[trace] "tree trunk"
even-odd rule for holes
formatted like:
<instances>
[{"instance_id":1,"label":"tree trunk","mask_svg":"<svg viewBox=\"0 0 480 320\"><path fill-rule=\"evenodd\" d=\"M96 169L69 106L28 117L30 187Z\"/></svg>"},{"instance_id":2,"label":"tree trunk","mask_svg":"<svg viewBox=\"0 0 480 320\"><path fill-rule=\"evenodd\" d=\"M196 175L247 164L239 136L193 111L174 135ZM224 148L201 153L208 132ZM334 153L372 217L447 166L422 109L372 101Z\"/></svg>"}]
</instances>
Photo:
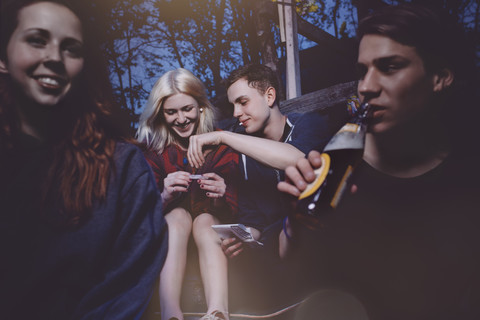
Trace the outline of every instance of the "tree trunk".
<instances>
[{"instance_id":1,"label":"tree trunk","mask_svg":"<svg viewBox=\"0 0 480 320\"><path fill-rule=\"evenodd\" d=\"M184 64L177 45L175 36L173 32L171 31L169 27L167 27L168 31L168 35L167 32L165 34L168 39L170 44L172 47L174 54L175 58L179 64L180 68L184 68Z\"/></svg>"},{"instance_id":2,"label":"tree trunk","mask_svg":"<svg viewBox=\"0 0 480 320\"><path fill-rule=\"evenodd\" d=\"M126 37L128 53L127 56L127 61L126 66L130 92L129 91L130 103L130 108L126 107L131 110L132 113L135 113L135 100L133 95L131 91L133 90L132 68L132 64L133 58L132 60L131 40L130 36L128 33L128 29L127 32Z\"/></svg>"},{"instance_id":3,"label":"tree trunk","mask_svg":"<svg viewBox=\"0 0 480 320\"><path fill-rule=\"evenodd\" d=\"M256 34L259 41L262 60L262 64L266 65L276 72L280 84L282 83L278 69L278 64L279 60L277 55L272 28L270 21L275 21L275 14L277 13L276 6L274 3L268 0L263 0L261 1L256 1L254 8ZM281 85L277 94L280 100L284 100L284 91Z\"/></svg>"},{"instance_id":4,"label":"tree trunk","mask_svg":"<svg viewBox=\"0 0 480 320\"><path fill-rule=\"evenodd\" d=\"M220 92L223 87L222 82L222 78L220 73L221 67L221 60L224 50L223 36L222 34L224 22L224 14L226 5L226 1L222 0L217 8L215 16L215 46L213 60L211 66L213 77L213 82L216 93Z\"/></svg>"},{"instance_id":5,"label":"tree trunk","mask_svg":"<svg viewBox=\"0 0 480 320\"><path fill-rule=\"evenodd\" d=\"M339 37L338 32L337 17L340 4L340 0L336 0L335 3L335 5L333 9L333 16L332 18L334 27L335 37L337 40Z\"/></svg>"}]
</instances>

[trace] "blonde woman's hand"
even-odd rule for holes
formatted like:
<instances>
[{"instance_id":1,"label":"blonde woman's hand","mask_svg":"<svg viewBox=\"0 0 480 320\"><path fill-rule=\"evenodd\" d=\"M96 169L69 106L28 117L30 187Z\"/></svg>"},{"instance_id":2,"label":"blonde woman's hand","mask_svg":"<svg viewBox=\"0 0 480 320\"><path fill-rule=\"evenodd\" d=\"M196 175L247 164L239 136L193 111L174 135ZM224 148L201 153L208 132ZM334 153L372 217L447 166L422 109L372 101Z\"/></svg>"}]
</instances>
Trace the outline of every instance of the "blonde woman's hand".
<instances>
[{"instance_id":1,"label":"blonde woman's hand","mask_svg":"<svg viewBox=\"0 0 480 320\"><path fill-rule=\"evenodd\" d=\"M199 179L198 182L200 184L200 188L206 192L207 197L216 199L221 198L224 196L226 189L226 185L224 179L215 173L205 173L201 175L205 178L203 179Z\"/></svg>"},{"instance_id":2,"label":"blonde woman's hand","mask_svg":"<svg viewBox=\"0 0 480 320\"><path fill-rule=\"evenodd\" d=\"M168 203L178 196L183 192L187 192L189 185L191 181L190 177L190 173L183 171L179 171L168 174L164 181L164 186L162 194L162 198L164 203Z\"/></svg>"}]
</instances>

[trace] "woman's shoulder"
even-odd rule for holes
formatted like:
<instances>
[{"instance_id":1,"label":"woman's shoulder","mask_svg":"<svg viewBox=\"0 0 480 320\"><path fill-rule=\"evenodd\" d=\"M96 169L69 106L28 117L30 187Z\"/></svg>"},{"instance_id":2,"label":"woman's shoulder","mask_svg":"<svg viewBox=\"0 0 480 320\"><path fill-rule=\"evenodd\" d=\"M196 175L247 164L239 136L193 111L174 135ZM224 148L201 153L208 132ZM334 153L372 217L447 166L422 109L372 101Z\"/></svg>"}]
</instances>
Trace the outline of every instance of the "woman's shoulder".
<instances>
[{"instance_id":1,"label":"woman's shoulder","mask_svg":"<svg viewBox=\"0 0 480 320\"><path fill-rule=\"evenodd\" d=\"M131 154L141 153L143 148L141 146L143 145L139 144L137 145L133 143L121 140L117 141L116 140L115 155L116 157L119 156L121 157L126 155Z\"/></svg>"},{"instance_id":2,"label":"woman's shoulder","mask_svg":"<svg viewBox=\"0 0 480 320\"><path fill-rule=\"evenodd\" d=\"M129 142L123 141L117 141L114 153L114 158L116 169L118 169L145 170L143 169L148 168L145 160L144 151L140 147L135 144Z\"/></svg>"},{"instance_id":3,"label":"woman's shoulder","mask_svg":"<svg viewBox=\"0 0 480 320\"><path fill-rule=\"evenodd\" d=\"M153 177L152 169L144 155L143 151L136 145L132 143L123 141L117 141L114 153L114 163L113 168L112 183L123 189L127 189L140 181L147 181Z\"/></svg>"}]
</instances>

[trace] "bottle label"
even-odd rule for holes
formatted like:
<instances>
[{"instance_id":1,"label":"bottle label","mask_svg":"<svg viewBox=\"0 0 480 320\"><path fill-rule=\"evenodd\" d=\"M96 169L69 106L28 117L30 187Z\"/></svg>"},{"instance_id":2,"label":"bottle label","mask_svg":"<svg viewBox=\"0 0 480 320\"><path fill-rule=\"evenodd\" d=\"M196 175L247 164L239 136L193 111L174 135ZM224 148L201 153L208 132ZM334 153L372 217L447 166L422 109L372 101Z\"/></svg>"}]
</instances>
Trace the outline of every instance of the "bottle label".
<instances>
[{"instance_id":1,"label":"bottle label","mask_svg":"<svg viewBox=\"0 0 480 320\"><path fill-rule=\"evenodd\" d=\"M360 125L352 123L347 123L336 133L325 147L324 152L328 151L344 149L363 149L364 147L365 128Z\"/></svg>"},{"instance_id":2,"label":"bottle label","mask_svg":"<svg viewBox=\"0 0 480 320\"><path fill-rule=\"evenodd\" d=\"M330 164L331 160L329 155L325 153L321 154L322 163L321 167L315 170L316 178L313 182L309 184L306 188L300 195L298 199L301 200L310 196L320 188L324 182L330 169Z\"/></svg>"},{"instance_id":3,"label":"bottle label","mask_svg":"<svg viewBox=\"0 0 480 320\"><path fill-rule=\"evenodd\" d=\"M358 133L360 129L360 126L357 124L351 123L347 123L336 133L338 134L344 132L349 132Z\"/></svg>"},{"instance_id":4,"label":"bottle label","mask_svg":"<svg viewBox=\"0 0 480 320\"><path fill-rule=\"evenodd\" d=\"M349 165L346 170L341 180L333 197L330 203L330 206L335 209L336 208L344 193L346 188L348 179L351 175L353 172L353 166Z\"/></svg>"}]
</instances>

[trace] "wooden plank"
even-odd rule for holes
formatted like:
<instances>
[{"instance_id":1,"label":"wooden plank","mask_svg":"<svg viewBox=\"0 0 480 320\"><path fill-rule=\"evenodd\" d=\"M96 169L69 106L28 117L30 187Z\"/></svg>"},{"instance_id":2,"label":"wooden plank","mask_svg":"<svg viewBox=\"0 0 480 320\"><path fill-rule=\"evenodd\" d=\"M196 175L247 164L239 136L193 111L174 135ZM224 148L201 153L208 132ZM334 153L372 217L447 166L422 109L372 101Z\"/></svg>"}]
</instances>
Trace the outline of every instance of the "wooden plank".
<instances>
[{"instance_id":1,"label":"wooden plank","mask_svg":"<svg viewBox=\"0 0 480 320\"><path fill-rule=\"evenodd\" d=\"M286 114L294 112L299 113L304 113L309 111L326 109L340 105L345 106L348 98L356 94L357 85L357 81L351 81L353 82L344 83L336 85L300 96L296 98L283 101L280 102L280 109L282 113Z\"/></svg>"}]
</instances>

